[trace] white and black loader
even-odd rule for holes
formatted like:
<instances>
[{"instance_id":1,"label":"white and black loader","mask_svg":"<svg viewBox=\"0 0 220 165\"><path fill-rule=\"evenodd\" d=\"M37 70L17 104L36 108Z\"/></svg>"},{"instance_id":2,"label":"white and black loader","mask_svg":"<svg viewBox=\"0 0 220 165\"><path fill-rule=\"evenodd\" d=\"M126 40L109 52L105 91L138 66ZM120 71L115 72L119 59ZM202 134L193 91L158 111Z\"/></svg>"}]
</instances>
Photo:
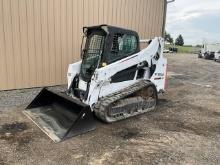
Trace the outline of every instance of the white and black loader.
<instances>
[{"instance_id":1,"label":"white and black loader","mask_svg":"<svg viewBox=\"0 0 220 165\"><path fill-rule=\"evenodd\" d=\"M219 49L215 52L215 56L214 59L215 61L220 62L220 43L219 45Z\"/></svg>"},{"instance_id":2,"label":"white and black loader","mask_svg":"<svg viewBox=\"0 0 220 165\"><path fill-rule=\"evenodd\" d=\"M213 60L217 61L219 60L220 62L219 54L220 56L220 43L204 43L202 46L202 48L198 56L198 58L211 59L215 59Z\"/></svg>"},{"instance_id":3,"label":"white and black loader","mask_svg":"<svg viewBox=\"0 0 220 165\"><path fill-rule=\"evenodd\" d=\"M84 27L83 30L84 34L81 49L81 61L69 65L67 76L68 82L68 90L64 93L58 93L44 88L25 110L24 113L40 127L53 141L57 142L95 129L95 120L94 115L103 121L109 123L121 120L150 111L154 109L158 101L158 94L165 91L167 63L167 59L163 57L164 39L159 37L149 40L139 40L138 34L134 31L106 25L98 25L100 26ZM147 42L148 46L144 49L140 51L140 42Z\"/></svg>"}]
</instances>

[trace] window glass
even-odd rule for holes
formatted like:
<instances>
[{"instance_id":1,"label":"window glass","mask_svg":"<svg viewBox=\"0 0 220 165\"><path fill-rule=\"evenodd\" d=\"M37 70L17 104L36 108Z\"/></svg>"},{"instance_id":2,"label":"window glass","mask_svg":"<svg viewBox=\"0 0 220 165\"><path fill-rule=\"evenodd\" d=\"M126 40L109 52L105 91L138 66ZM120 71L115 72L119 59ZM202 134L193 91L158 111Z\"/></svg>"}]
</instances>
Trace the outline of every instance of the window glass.
<instances>
[{"instance_id":1,"label":"window glass","mask_svg":"<svg viewBox=\"0 0 220 165\"><path fill-rule=\"evenodd\" d=\"M113 38L113 43L111 52L114 54L112 55L116 57L114 58L122 58L132 54L136 51L138 44L137 39L136 37L132 35L122 34L115 34Z\"/></svg>"},{"instance_id":2,"label":"window glass","mask_svg":"<svg viewBox=\"0 0 220 165\"><path fill-rule=\"evenodd\" d=\"M84 80L89 79L90 79L93 73L97 67L99 60L101 54L103 50L105 37L104 35L94 34L92 34L92 35L88 37L85 49L84 50L83 58L82 59L81 72L81 76Z\"/></svg>"},{"instance_id":3,"label":"window glass","mask_svg":"<svg viewBox=\"0 0 220 165\"><path fill-rule=\"evenodd\" d=\"M88 54L96 54L96 55L100 53L100 50L101 52L103 47L104 41L104 36L100 35L95 35L97 34L93 35L92 36L90 39L90 41L88 45Z\"/></svg>"}]
</instances>

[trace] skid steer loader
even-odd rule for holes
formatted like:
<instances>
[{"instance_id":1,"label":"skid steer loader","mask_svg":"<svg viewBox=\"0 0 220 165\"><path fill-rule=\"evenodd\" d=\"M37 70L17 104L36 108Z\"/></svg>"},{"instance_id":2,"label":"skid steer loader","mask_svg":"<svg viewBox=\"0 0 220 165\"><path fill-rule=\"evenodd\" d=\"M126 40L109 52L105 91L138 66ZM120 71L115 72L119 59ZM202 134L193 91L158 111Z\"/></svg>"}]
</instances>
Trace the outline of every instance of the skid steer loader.
<instances>
[{"instance_id":1,"label":"skid steer loader","mask_svg":"<svg viewBox=\"0 0 220 165\"><path fill-rule=\"evenodd\" d=\"M25 110L24 113L50 137L55 143L63 140L95 129L95 120L94 115L103 121L109 123L121 120L153 110L158 102L158 93L165 91L167 61L163 56L163 52L164 42L163 38L157 37L151 40L140 40L137 32L121 28L105 25L98 25L100 26L83 27L83 36L81 48L81 61L69 65L67 76L68 82L68 90L64 93L57 93L44 88ZM148 46L144 49L140 51L140 42L147 42Z\"/></svg>"}]
</instances>

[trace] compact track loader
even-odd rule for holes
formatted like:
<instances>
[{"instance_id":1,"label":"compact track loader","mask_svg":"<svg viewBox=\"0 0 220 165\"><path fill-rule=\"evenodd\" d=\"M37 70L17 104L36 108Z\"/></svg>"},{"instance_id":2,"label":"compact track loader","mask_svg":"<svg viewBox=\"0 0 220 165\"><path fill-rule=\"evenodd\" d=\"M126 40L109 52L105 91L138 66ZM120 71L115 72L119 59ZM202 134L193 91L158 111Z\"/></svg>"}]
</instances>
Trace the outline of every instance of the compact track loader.
<instances>
[{"instance_id":1,"label":"compact track loader","mask_svg":"<svg viewBox=\"0 0 220 165\"><path fill-rule=\"evenodd\" d=\"M211 59L218 60L219 57L218 57L220 50L220 43L204 43L202 46L202 47L198 56L198 58Z\"/></svg>"},{"instance_id":2,"label":"compact track loader","mask_svg":"<svg viewBox=\"0 0 220 165\"><path fill-rule=\"evenodd\" d=\"M50 137L53 141L58 142L63 140L95 129L95 120L94 115L103 121L109 123L121 120L153 110L158 102L158 93L165 91L167 62L163 55L164 40L159 37L149 40L139 40L138 34L134 31L106 25L99 25L101 26L83 27L83 36L81 48L81 61L69 65L67 76L68 82L68 90L64 93L57 93L44 88L25 110L24 113ZM145 49L140 50L140 42L145 42L149 45Z\"/></svg>"}]
</instances>

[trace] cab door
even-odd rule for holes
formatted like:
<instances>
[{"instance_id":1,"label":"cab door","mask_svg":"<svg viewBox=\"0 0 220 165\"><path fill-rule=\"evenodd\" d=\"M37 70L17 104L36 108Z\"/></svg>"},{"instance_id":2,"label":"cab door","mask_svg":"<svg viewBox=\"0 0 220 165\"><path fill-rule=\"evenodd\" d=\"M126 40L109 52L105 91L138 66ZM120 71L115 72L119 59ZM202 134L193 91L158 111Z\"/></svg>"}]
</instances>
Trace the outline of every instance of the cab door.
<instances>
[{"instance_id":1,"label":"cab door","mask_svg":"<svg viewBox=\"0 0 220 165\"><path fill-rule=\"evenodd\" d=\"M135 35L129 34L116 33L113 37L112 40L111 49L109 55L102 63L103 66L110 65L120 61L123 61L124 59L129 60L129 57L139 52L140 51L139 47L139 43L138 39ZM133 84L137 81L136 79L137 69L137 65L128 65L129 61L124 62L126 63L117 64L116 67L120 69L122 65L130 66L129 67L122 70L120 70L111 77L109 81L104 83L100 91L99 97L102 97L107 95L118 91ZM113 68L111 68L117 70L119 69Z\"/></svg>"}]
</instances>

